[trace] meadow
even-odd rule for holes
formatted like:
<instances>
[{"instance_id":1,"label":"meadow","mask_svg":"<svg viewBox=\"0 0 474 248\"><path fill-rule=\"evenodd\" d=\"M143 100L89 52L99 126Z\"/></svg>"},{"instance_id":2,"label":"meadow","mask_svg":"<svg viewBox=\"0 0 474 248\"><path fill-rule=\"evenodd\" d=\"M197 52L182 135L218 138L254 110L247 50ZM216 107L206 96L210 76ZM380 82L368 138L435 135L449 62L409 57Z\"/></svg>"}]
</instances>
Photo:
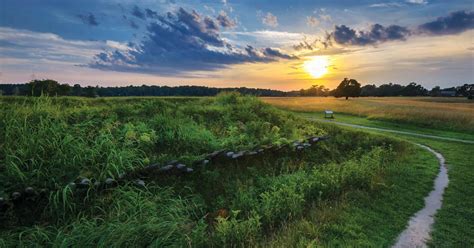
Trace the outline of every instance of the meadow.
<instances>
[{"instance_id":1,"label":"meadow","mask_svg":"<svg viewBox=\"0 0 474 248\"><path fill-rule=\"evenodd\" d=\"M474 208L472 180L474 176L473 157L471 152L474 148L474 133L472 129L474 105L471 101L459 98L445 98L417 97L393 98L388 97L384 98L361 98L348 100L332 98L306 98L280 99L265 98L264 101L274 104L280 108L293 111L301 117L323 123L344 123L362 126L432 135L440 137L453 138L471 142L471 143L442 140L434 138L426 138L414 137L408 134L390 133L370 129L366 132L380 136L391 137L426 145L443 154L446 160L450 182L443 196L443 205L435 216L431 240L427 243L431 247L470 247L474 245ZM300 222L290 227L279 240L286 240L295 236L294 230L302 229ZM325 109L331 109L336 111L335 118L328 121L321 112ZM307 221L312 222L316 221L317 209ZM383 202L377 202L376 206L391 207ZM346 217L350 220L357 218L352 212ZM343 129L358 130L347 126ZM307 232L311 238L311 228ZM409 183L416 185L415 181ZM419 109L425 110L421 113Z\"/></svg>"},{"instance_id":2,"label":"meadow","mask_svg":"<svg viewBox=\"0 0 474 248\"><path fill-rule=\"evenodd\" d=\"M348 101L343 98L325 97L294 97L292 98L262 98L263 101L278 107L300 112L321 112L328 109L341 113L364 117L370 120L381 120L396 123L400 123L411 124L417 127L467 132L474 133L474 101L464 98L450 97L370 97L350 98Z\"/></svg>"},{"instance_id":3,"label":"meadow","mask_svg":"<svg viewBox=\"0 0 474 248\"><path fill-rule=\"evenodd\" d=\"M257 98L226 92L214 98L105 98L92 99L68 97L0 97L0 198L11 201L1 206L0 247L33 246L68 247L72 246L127 247L236 247L361 245L366 246L386 246L392 244L412 214L423 206L423 196L427 194L437 170L436 159L424 150L402 140L340 128L327 124L314 122L264 103ZM194 173L141 174L136 177L123 177L134 171L155 166L176 165L177 161L194 169ZM206 155L215 151L247 154L262 147L270 150L237 160L225 158L213 160L203 167L194 161L204 161ZM304 142L307 137L329 137L303 149L291 145L296 141ZM122 182L115 187L101 188L100 182Z\"/></svg>"}]
</instances>

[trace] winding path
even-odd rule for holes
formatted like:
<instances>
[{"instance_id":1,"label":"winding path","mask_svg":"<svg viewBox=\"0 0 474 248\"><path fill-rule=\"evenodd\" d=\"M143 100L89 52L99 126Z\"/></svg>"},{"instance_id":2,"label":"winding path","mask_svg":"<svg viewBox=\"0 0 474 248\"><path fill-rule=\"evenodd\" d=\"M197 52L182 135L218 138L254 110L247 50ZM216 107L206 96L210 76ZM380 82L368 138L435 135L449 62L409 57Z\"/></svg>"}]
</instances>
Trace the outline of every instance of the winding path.
<instances>
[{"instance_id":1,"label":"winding path","mask_svg":"<svg viewBox=\"0 0 474 248\"><path fill-rule=\"evenodd\" d=\"M392 248L427 247L426 243L430 238L430 234L434 220L434 216L438 210L442 205L443 193L449 182L448 172L443 155L435 151L427 146L415 143L417 145L427 150L435 155L439 162L440 170L434 182L434 188L425 199L425 206L411 217L408 223L408 227L399 235L395 244ZM474 141L443 137L396 130L372 127L333 121L308 118L311 120L329 122L338 125L347 126L355 128L386 132L402 134L413 136L442 140L474 144Z\"/></svg>"},{"instance_id":2,"label":"winding path","mask_svg":"<svg viewBox=\"0 0 474 248\"><path fill-rule=\"evenodd\" d=\"M445 159L441 154L426 146L425 145L417 144L435 155L439 162L440 170L434 182L434 188L429 195L425 197L425 206L419 211L412 216L408 224L408 226L399 236L396 243L392 248L419 247L426 247L426 243L430 238L430 234L434 220L434 215L436 214L437 210L441 208L444 190L448 185L449 180L448 177L447 168L445 164Z\"/></svg>"}]
</instances>

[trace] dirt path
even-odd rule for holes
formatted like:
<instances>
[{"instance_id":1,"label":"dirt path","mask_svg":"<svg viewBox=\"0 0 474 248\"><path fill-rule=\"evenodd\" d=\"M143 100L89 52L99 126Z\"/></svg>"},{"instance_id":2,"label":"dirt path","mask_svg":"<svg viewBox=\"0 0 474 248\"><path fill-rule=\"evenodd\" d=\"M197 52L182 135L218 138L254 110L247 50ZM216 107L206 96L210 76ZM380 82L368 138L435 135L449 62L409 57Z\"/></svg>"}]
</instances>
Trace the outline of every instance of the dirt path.
<instances>
[{"instance_id":1,"label":"dirt path","mask_svg":"<svg viewBox=\"0 0 474 248\"><path fill-rule=\"evenodd\" d=\"M399 236L396 243L392 248L419 247L426 247L426 243L430 238L430 234L434 220L434 215L436 214L437 210L441 208L444 190L448 185L449 180L447 170L445 163L445 159L441 154L426 146L417 144L435 155L439 162L440 170L434 182L434 188L429 195L425 197L425 207L412 216L408 224L408 226Z\"/></svg>"},{"instance_id":2,"label":"dirt path","mask_svg":"<svg viewBox=\"0 0 474 248\"><path fill-rule=\"evenodd\" d=\"M430 234L434 220L434 215L436 214L437 210L441 208L444 190L447 186L449 181L447 168L445 164L445 159L442 154L439 153L427 146L415 143L417 145L427 150L435 155L439 162L440 170L434 182L434 188L429 195L425 197L425 206L411 217L409 221L408 226L398 237L396 243L392 248L395 248L427 247L426 243L430 238ZM396 130L363 126L359 125L333 121L325 120L321 120L323 121L345 126L363 129L402 134L428 138L474 144L474 141L443 137ZM317 121L316 119L310 119Z\"/></svg>"}]
</instances>

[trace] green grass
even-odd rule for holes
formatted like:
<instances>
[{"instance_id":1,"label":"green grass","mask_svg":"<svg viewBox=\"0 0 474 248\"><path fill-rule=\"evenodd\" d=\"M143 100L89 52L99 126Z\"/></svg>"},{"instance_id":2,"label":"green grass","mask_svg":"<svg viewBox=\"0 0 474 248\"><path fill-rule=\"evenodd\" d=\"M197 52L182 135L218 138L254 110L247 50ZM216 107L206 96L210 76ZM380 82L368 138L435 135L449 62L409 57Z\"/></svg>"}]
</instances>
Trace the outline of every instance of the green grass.
<instances>
[{"instance_id":1,"label":"green grass","mask_svg":"<svg viewBox=\"0 0 474 248\"><path fill-rule=\"evenodd\" d=\"M334 121L353 124L371 127L375 127L391 129L410 132L414 132L422 134L433 135L443 137L460 139L469 140L474 140L474 133L454 131L448 130L429 128L423 127L416 125L407 123L393 122L381 120L371 119L354 115L339 113L335 113L335 119L325 119L324 114L320 113L311 113L305 112L303 113L298 113L298 115L307 118L313 118L317 120Z\"/></svg>"},{"instance_id":2,"label":"green grass","mask_svg":"<svg viewBox=\"0 0 474 248\"><path fill-rule=\"evenodd\" d=\"M0 98L0 181L4 182L0 191L1 195L29 186L54 189L45 201L11 210L1 217L0 246L45 246L62 247L79 246L121 247L125 246L174 247L250 247L271 243L277 233L286 238L285 231L293 223L325 223L322 227L314 225L319 230L317 244L389 244L411 214L421 207L422 195L430 188L425 185L432 180L433 167L427 163L433 160L421 151L402 141L312 122L262 103L255 97L242 97L236 94L224 94L216 98L109 98L105 99L61 98ZM124 172L142 167L156 161L162 163L175 158L187 163L217 149L244 150L270 144L280 144L312 135L330 135L330 139L319 143L306 152L298 153L284 151L239 162L219 162L186 177L156 177L150 174L145 189L129 184L100 192L88 191L85 198L65 184L82 177L102 180L107 177L116 177ZM393 217L395 225L391 226L383 219L386 214ZM399 181L400 178L415 178L419 181ZM292 247L303 242L298 241L286 243ZM398 200L403 208L388 203ZM428 162L418 163L424 157ZM411 168L407 163L417 163ZM384 231L371 237L378 230ZM325 211L335 209L333 214Z\"/></svg>"},{"instance_id":3,"label":"green grass","mask_svg":"<svg viewBox=\"0 0 474 248\"><path fill-rule=\"evenodd\" d=\"M366 132L390 137L395 136L402 139L427 145L439 152L445 157L448 168L448 176L450 181L443 197L443 203L442 207L435 216L435 223L433 227L432 240L429 244L433 247L467 247L474 246L474 179L474 155L469 151L474 151L474 145L468 144L463 144L458 142L440 141L433 139L412 137L407 135L385 133L371 130ZM398 126L392 123L368 120L363 118L345 115L335 120L342 122L367 126L394 129ZM463 138L472 140L472 136L468 134L445 131L432 131L431 134L439 135L444 137ZM405 130L423 133L426 129L413 127ZM304 115L308 117L309 113Z\"/></svg>"},{"instance_id":4,"label":"green grass","mask_svg":"<svg viewBox=\"0 0 474 248\"><path fill-rule=\"evenodd\" d=\"M287 247L291 246L306 247L320 246L325 247L387 247L393 244L394 240L405 227L410 216L424 206L423 197L432 189L432 181L437 173L437 160L430 152L418 147L412 147L409 156L404 157L397 162L396 166L389 166L371 191L350 190L344 193L342 197L335 200L320 202L311 207L303 219L285 224L281 231L275 233L261 246L268 247Z\"/></svg>"},{"instance_id":5,"label":"green grass","mask_svg":"<svg viewBox=\"0 0 474 248\"><path fill-rule=\"evenodd\" d=\"M427 144L445 155L449 165L450 184L446 192L443 208L437 213L432 246L472 246L473 214L472 156L466 152L473 146L405 136L363 131L305 120L309 114L291 113L265 104L253 97L243 97L236 94L224 94L214 98L152 98L148 97L87 99L70 97L46 98L2 97L0 103L0 197L28 186L54 189L45 200L10 211L0 217L0 247L30 247L41 246L64 247L86 246L113 247L133 246L148 247L325 247L329 246L376 247L391 245L413 214L423 206L423 198L431 189L438 167L436 159L432 154L399 138ZM311 135L329 135L330 139L318 143L305 152L297 153L286 150L238 162L219 161L194 174L182 177L148 175L145 189L129 184L99 192L92 190L82 195L66 186L69 182L85 177L103 180L157 162L162 164L174 158L188 164L217 149L246 150L269 144L280 144ZM472 134L465 135L454 131L438 131L407 124L400 125L389 122L337 114L336 121L378 127L399 129L456 138L472 138Z\"/></svg>"}]
</instances>

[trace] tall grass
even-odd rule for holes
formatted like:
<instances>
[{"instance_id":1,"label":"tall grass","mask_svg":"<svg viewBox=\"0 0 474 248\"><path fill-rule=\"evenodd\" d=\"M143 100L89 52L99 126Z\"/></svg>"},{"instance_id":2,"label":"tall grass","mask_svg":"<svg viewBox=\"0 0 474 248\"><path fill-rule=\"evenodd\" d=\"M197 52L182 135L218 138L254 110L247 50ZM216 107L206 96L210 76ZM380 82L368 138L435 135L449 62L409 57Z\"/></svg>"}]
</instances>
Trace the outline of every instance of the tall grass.
<instances>
[{"instance_id":1,"label":"tall grass","mask_svg":"<svg viewBox=\"0 0 474 248\"><path fill-rule=\"evenodd\" d=\"M55 188L50 194L47 208L29 221L20 221L12 216L2 216L8 224L0 227L0 246L27 246L73 247L78 246L123 247L135 246L142 247L229 247L255 246L267 236L279 229L282 223L301 218L312 204L329 199L341 197L347 190L354 189L365 191L376 190L386 168L396 166L395 160L404 156L406 144L385 138L323 126L295 117L266 104L253 97L243 97L232 93L220 95L216 98L191 99L127 98L121 99L39 98L2 98L1 116L0 163L1 194L27 186ZM330 134L331 140L316 144L310 151L297 154L281 153L242 162L218 164L185 178L172 177L164 181L151 177L143 189L129 184L106 190L99 194L89 190L84 197L78 197L67 184L80 177L97 178L116 177L125 171L141 167L153 161L164 162L170 159L190 160L217 149L227 148L235 150L250 149L257 145L276 144L310 135ZM28 218L26 214L18 214L19 218Z\"/></svg>"},{"instance_id":2,"label":"tall grass","mask_svg":"<svg viewBox=\"0 0 474 248\"><path fill-rule=\"evenodd\" d=\"M464 98L441 98L419 97L374 97L352 98L348 100L329 97L299 97L297 98L263 98L263 101L276 106L297 111L312 112L316 111L319 112L328 109L338 112L367 117L371 119L386 120L419 125L423 127L431 127L449 130L460 130L474 132L474 103Z\"/></svg>"}]
</instances>

